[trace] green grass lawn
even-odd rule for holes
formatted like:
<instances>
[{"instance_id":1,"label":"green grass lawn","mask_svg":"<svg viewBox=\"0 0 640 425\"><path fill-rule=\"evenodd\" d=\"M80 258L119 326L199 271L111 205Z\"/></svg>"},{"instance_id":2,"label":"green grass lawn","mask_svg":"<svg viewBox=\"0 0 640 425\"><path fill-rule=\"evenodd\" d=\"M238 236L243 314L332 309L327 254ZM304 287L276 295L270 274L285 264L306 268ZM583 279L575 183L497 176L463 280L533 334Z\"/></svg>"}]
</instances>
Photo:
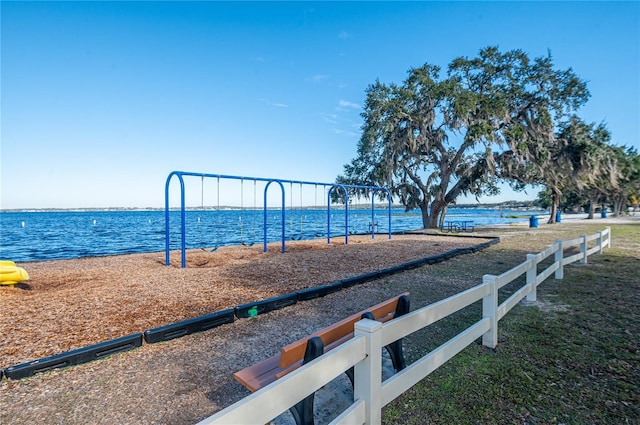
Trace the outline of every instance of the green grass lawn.
<instances>
[{"instance_id":1,"label":"green grass lawn","mask_svg":"<svg viewBox=\"0 0 640 425\"><path fill-rule=\"evenodd\" d=\"M538 302L531 306L518 305L499 322L499 342L495 350L488 349L476 342L386 407L383 413L383 422L390 424L640 424L640 225L612 225L613 247L589 257L587 266L576 263L565 267L563 280L549 278L538 287ZM469 273L469 267L476 273L480 284L482 274L503 272L525 259L524 246L533 247L530 253L538 252L551 242L550 237L567 240L602 229L602 225L574 224L543 227L542 234L553 228L553 235L547 235L546 240L532 243L532 233L515 230L498 245L484 252L454 262L446 273ZM406 344L411 347L409 360L415 360L479 318L480 306L474 305L409 338ZM501 295L500 303L509 294Z\"/></svg>"}]
</instances>

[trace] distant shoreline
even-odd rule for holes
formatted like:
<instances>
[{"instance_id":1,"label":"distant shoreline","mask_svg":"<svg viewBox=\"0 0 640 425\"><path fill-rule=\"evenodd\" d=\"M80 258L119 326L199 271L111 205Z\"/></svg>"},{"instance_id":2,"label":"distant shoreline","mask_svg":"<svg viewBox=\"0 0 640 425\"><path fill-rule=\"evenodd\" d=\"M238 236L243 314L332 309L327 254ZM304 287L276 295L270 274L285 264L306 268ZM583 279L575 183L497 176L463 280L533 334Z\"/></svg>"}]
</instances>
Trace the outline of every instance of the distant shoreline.
<instances>
[{"instance_id":1,"label":"distant shoreline","mask_svg":"<svg viewBox=\"0 0 640 425\"><path fill-rule=\"evenodd\" d=\"M22 208L4 209L0 208L0 213L27 212L100 212L129 211L164 211L165 207L72 207L68 208ZM450 206L451 209L503 209L527 211L539 211L544 210L540 207L533 205L533 201L507 201L500 203L460 204ZM200 206L186 207L185 210L238 210L242 209L247 210L262 210L263 206L257 207L245 206L243 207L222 205L220 206ZM316 209L325 209L327 205L312 206L294 207L294 209L301 209L305 210ZM351 204L350 208L360 208L370 207L371 203ZM388 204L380 203L375 205L375 209L386 209ZM393 209L404 208L404 206L397 204L392 204ZM268 207L269 210L281 210L280 206ZM170 211L179 211L181 207L170 207Z\"/></svg>"}]
</instances>

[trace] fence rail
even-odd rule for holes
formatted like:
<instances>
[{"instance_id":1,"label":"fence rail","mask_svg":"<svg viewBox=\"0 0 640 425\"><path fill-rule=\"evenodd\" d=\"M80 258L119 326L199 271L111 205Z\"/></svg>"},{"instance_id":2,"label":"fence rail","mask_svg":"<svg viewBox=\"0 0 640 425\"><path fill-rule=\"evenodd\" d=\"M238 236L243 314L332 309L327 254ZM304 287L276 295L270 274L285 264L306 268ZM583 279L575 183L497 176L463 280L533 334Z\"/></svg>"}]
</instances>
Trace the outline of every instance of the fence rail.
<instances>
[{"instance_id":1,"label":"fence rail","mask_svg":"<svg viewBox=\"0 0 640 425\"><path fill-rule=\"evenodd\" d=\"M481 284L437 302L421 308L384 324L372 320L364 319L355 324L355 338L315 360L199 423L199 425L238 423L267 423L353 366L355 370L354 389L354 403L333 420L330 424L377 424L381 422L381 409L435 370L480 337L485 346L493 348L497 345L498 321L525 297L529 301L536 301L536 287L555 272L555 279L563 279L563 266L578 261L587 264L587 257L595 253L601 253L605 247L610 247L612 231L608 228L593 235L580 237L569 241L557 241L537 254L528 254L526 261L499 275L485 275ZM381 377L382 347L426 327L478 301L482 301L482 317L468 328L383 382ZM498 305L498 290L525 274L526 283ZM537 272L538 264L553 255L555 261L541 272ZM579 252L565 257L565 250L576 246L580 248Z\"/></svg>"}]
</instances>

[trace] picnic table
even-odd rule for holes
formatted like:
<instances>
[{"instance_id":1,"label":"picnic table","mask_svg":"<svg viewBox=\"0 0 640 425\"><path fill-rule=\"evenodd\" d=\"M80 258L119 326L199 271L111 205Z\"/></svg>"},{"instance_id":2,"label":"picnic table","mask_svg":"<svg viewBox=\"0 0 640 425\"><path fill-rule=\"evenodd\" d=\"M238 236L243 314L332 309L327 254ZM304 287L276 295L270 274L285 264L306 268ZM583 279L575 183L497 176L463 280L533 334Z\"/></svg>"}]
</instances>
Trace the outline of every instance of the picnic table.
<instances>
[{"instance_id":1,"label":"picnic table","mask_svg":"<svg viewBox=\"0 0 640 425\"><path fill-rule=\"evenodd\" d=\"M455 233L464 232L473 232L474 228L474 221L468 220L453 220L449 221L445 221L443 226L441 228L441 232L457 232Z\"/></svg>"}]
</instances>

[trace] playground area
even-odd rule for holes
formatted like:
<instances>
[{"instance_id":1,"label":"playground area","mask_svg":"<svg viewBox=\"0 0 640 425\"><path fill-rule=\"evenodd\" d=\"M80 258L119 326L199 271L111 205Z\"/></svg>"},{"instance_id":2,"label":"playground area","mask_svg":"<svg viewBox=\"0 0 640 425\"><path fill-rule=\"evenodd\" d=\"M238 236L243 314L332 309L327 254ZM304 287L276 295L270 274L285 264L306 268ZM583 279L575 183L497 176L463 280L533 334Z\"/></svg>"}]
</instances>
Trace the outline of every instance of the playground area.
<instances>
[{"instance_id":1,"label":"playground area","mask_svg":"<svg viewBox=\"0 0 640 425\"><path fill-rule=\"evenodd\" d=\"M386 232L391 239L392 221L391 217L392 197L388 189L383 187L269 178L175 171L168 175L165 185L165 264L169 264L172 245L172 228L171 209L180 209L179 237L182 269L187 266L186 255L188 227L194 227L187 222L186 210L192 207L203 212L208 209L214 209L217 219L205 233L216 234L213 250L223 245L252 245L262 239L263 251L267 251L269 241L280 240L280 249L284 254L287 240L307 240L324 235L329 243L333 235L344 234L344 243L348 244L349 234L370 234L373 239L378 231ZM349 209L354 200L359 203L362 195L370 204L370 217L365 231L349 224L350 216ZM326 220L323 224L314 219L308 220L304 210L315 209L322 204L326 198ZM224 209L239 211L237 225L222 222L221 214ZM380 223L376 217L376 199L386 202L386 224ZM332 228L332 205L339 210L342 217L337 233ZM252 205L247 206L245 184L253 186ZM199 215L196 226L200 229L201 247L203 247L204 225ZM199 205L193 182L194 178L199 181ZM269 199L269 187L276 189L276 199ZM231 241L221 241L223 234L234 235ZM212 181L213 185L205 190L206 180ZM252 219L247 220L246 209L251 211ZM262 205L258 204L258 193L262 193ZM171 185L172 180L177 180L179 185ZM294 208L294 199L300 201ZM187 186L187 180L191 180L191 184ZM211 196L210 201L205 194ZM270 215L275 221L271 222Z\"/></svg>"},{"instance_id":2,"label":"playground area","mask_svg":"<svg viewBox=\"0 0 640 425\"><path fill-rule=\"evenodd\" d=\"M459 248L476 245L486 240L481 239L415 234L373 239L369 236L353 236L347 246L340 237L328 244L326 239L287 242L287 253L281 253L279 243L270 244L266 253L260 245L222 247L214 252L196 249L188 251L186 268L180 268L180 251L171 251L171 265L166 267L164 253L138 254L26 263L31 280L14 288L0 287L0 296L5 314L0 315L0 367L6 367L75 349L239 305L337 281Z\"/></svg>"}]
</instances>

